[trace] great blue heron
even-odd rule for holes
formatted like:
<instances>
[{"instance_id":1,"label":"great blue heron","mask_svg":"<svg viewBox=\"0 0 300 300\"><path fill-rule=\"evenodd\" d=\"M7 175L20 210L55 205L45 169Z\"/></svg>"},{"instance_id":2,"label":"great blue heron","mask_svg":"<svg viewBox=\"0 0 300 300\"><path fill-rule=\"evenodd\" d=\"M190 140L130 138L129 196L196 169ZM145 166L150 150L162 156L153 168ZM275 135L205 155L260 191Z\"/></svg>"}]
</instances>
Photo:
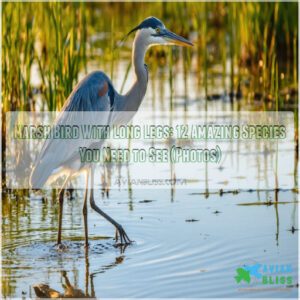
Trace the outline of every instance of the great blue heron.
<instances>
[{"instance_id":1,"label":"great blue heron","mask_svg":"<svg viewBox=\"0 0 300 300\"><path fill-rule=\"evenodd\" d=\"M127 35L136 32L133 44L132 57L132 62L136 78L130 90L124 95L120 95L114 88L111 81L106 74L100 71L96 71L89 74L78 83L68 98L61 112L92 111L102 111L106 112L121 111L137 111L146 92L148 77L148 72L147 67L144 63L144 57L147 50L150 46L157 45L170 45L193 46L191 42L169 31L161 21L154 17L148 17L136 27L130 31ZM93 209L116 227L116 240L117 242L119 233L121 245L131 243L129 238L121 225L105 213L95 204L93 191L94 171L94 167L88 166L79 162L78 152L73 149L62 149L63 145L57 140L51 139L47 139L35 163L31 174L30 181L32 188L41 188L52 174L58 170L67 170L68 174L59 194L59 220L57 244L61 246L61 239L62 219L64 195L66 185L71 176L84 169L88 169L86 180L86 186L83 209L85 236L85 245L88 246L87 202L89 181L89 174L91 175L90 186L90 204ZM65 116L61 113L56 122L59 122Z\"/></svg>"}]
</instances>

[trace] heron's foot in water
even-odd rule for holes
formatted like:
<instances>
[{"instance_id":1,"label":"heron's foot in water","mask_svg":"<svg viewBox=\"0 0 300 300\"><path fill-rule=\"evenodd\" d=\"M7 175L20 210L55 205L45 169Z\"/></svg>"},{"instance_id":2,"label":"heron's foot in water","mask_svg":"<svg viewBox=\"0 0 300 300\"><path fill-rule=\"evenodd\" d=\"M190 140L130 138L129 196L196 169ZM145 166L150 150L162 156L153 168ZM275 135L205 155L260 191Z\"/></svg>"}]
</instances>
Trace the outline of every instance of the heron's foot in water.
<instances>
[{"instance_id":1,"label":"heron's foot in water","mask_svg":"<svg viewBox=\"0 0 300 300\"><path fill-rule=\"evenodd\" d=\"M58 251L62 251L60 252L65 251L69 248L64 244L60 243L59 243L58 242L55 246L57 250Z\"/></svg>"},{"instance_id":2,"label":"heron's foot in water","mask_svg":"<svg viewBox=\"0 0 300 300\"><path fill-rule=\"evenodd\" d=\"M115 237L116 245L118 246L122 246L131 244L132 242L129 238L125 231L121 225L118 225L116 228L116 232ZM120 238L120 242L118 242L119 240Z\"/></svg>"}]
</instances>

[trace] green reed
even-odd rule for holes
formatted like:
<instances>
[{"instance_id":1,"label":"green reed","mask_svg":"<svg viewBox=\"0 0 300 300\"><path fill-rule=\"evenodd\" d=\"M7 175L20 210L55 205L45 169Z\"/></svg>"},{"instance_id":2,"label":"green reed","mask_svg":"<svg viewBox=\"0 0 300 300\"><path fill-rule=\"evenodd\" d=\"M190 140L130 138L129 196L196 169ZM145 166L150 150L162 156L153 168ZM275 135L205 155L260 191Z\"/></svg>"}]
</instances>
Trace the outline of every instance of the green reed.
<instances>
[{"instance_id":1,"label":"green reed","mask_svg":"<svg viewBox=\"0 0 300 300\"><path fill-rule=\"evenodd\" d=\"M214 88L215 75L212 66L219 63L222 67L223 89L233 95L237 92L243 79L248 75L254 92L262 93L262 101L270 95L275 102L275 95L272 86L272 66L275 55L280 74L284 72L286 85L297 87L298 78L297 69L297 46L298 36L297 3L259 3L255 2L239 3L178 3L81 3L3 3L3 28L2 32L3 42L2 49L4 54L2 59L3 81L3 111L34 109L36 98L32 95L31 70L34 64L38 65L42 84L38 87L44 98L42 109L59 110L76 83L80 72L87 73L89 60L94 59L113 76L117 76L116 71L117 62L124 54L129 60L128 51L124 47L117 53L113 50L118 40L141 20L151 14L163 19L170 29L187 37L191 34L196 37L194 50L181 51L180 57L161 61L156 60L158 51L154 50L150 56L151 66L154 70L161 69L168 74L171 70L165 65L171 61L175 64L183 60L185 86L191 69L195 71L199 81L199 87L207 97ZM92 42L90 38L96 34L104 34L101 39ZM261 60L263 65L262 80L257 74ZM224 83L229 75L229 87ZM193 60L197 64L190 64ZM103 54L98 53L100 48Z\"/></svg>"},{"instance_id":2,"label":"green reed","mask_svg":"<svg viewBox=\"0 0 300 300\"><path fill-rule=\"evenodd\" d=\"M3 111L5 112L9 110L30 110L30 99L31 93L30 76L30 72L34 57L34 43L33 20L28 11L25 14L25 19L23 19L24 14L20 3L15 4L15 9L10 9L10 3L3 4L3 18L2 41L2 83Z\"/></svg>"},{"instance_id":3,"label":"green reed","mask_svg":"<svg viewBox=\"0 0 300 300\"><path fill-rule=\"evenodd\" d=\"M39 69L43 84L42 88L49 110L55 110L61 108L65 100L69 95L78 79L79 70L86 64L86 47L85 47L87 35L85 29L85 8L84 3L78 3L74 7L66 5L58 5L55 3L43 3L41 14L45 28L40 31L46 34L41 39L41 53L37 54L37 60L39 65ZM66 14L70 15L67 22L63 21Z\"/></svg>"}]
</instances>

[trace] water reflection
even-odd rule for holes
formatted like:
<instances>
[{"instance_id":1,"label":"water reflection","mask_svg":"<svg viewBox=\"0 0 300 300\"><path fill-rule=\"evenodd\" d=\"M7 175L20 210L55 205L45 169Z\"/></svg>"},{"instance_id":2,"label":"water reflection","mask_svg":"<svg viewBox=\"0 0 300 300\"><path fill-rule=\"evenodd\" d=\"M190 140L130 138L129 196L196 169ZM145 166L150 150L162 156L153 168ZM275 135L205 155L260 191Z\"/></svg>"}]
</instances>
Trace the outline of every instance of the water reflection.
<instances>
[{"instance_id":1,"label":"water reflection","mask_svg":"<svg viewBox=\"0 0 300 300\"><path fill-rule=\"evenodd\" d=\"M90 274L89 250L85 247L85 273L83 286L86 287L84 291L79 288L77 283L72 284L65 270L61 271L60 276L60 280L62 284L64 291L62 292L50 287L51 283L47 284L43 283L37 283L32 286L36 296L40 298L96 298L94 283L94 279L97 274L103 273L108 270L113 268L120 264L124 261L124 255L117 256L112 263L105 265L98 270ZM125 249L122 249L123 254Z\"/></svg>"},{"instance_id":2,"label":"water reflection","mask_svg":"<svg viewBox=\"0 0 300 300\"><path fill-rule=\"evenodd\" d=\"M168 286L186 284L190 286L192 295L196 296L201 291L206 295L217 295L197 284L200 279L209 285L214 267L226 278L232 277L229 269L222 267L226 264L234 267L247 258L251 254L257 261L274 263L283 260L296 266L297 256L297 229L294 222L297 217L297 201L292 191L279 189L277 192L265 190L259 192L259 197L255 191L211 191L206 199L206 192L176 190L173 200L169 190L151 191L151 198L146 196L148 192L134 190L130 199L127 191L111 191L110 198L103 197L102 204L108 212L113 212L126 226L136 242L125 249L114 248L113 231L110 225L100 221L97 214L89 213L90 246L88 254L84 247L83 226L81 210L82 196L83 190L75 192L75 199L66 201L63 238L67 246L66 251L59 251L54 247L57 227L57 203L51 199L51 193L42 199L25 197L6 199L3 204L3 261L3 274L2 289L3 295L21 296L23 291L28 295L36 295L32 287L43 284L48 286L48 293L52 289L62 295L81 292L90 297L123 297L118 291L125 287L125 297L172 295ZM147 273L153 280L153 290L145 295L146 289L142 279ZM234 296L235 286L228 281L223 290ZM225 262L218 250L225 248L228 255ZM47 290L46 286L40 286L40 292ZM62 283L70 289L61 289ZM97 202L102 191L98 191ZM199 222L185 222L193 219ZM197 273L198 269L207 271ZM233 228L234 224L243 224ZM194 274L188 276L182 274Z\"/></svg>"},{"instance_id":3,"label":"water reflection","mask_svg":"<svg viewBox=\"0 0 300 300\"><path fill-rule=\"evenodd\" d=\"M66 271L62 271L61 274L62 278L65 280L65 284L62 284L63 289L64 287L64 292L60 292L56 290L51 288L49 285L45 284L38 284L33 286L33 288L37 297L42 298L91 298L96 296L91 296L87 293L85 293L81 290L75 287L71 284L67 275Z\"/></svg>"}]
</instances>

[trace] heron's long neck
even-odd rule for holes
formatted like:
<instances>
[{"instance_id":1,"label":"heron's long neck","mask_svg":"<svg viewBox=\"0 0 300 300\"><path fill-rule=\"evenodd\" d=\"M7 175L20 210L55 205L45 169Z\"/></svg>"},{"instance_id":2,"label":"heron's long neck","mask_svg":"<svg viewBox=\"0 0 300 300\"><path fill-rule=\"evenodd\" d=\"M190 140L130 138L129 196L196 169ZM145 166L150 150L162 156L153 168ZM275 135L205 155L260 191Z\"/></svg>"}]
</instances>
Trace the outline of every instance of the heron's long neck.
<instances>
[{"instance_id":1,"label":"heron's long neck","mask_svg":"<svg viewBox=\"0 0 300 300\"><path fill-rule=\"evenodd\" d=\"M140 35L137 35L135 39L133 44L132 61L136 78L132 86L128 92L124 96L125 103L127 111L136 111L139 107L145 95L147 87L148 76L146 67L144 64L144 60L145 54L147 50L147 47Z\"/></svg>"}]
</instances>

